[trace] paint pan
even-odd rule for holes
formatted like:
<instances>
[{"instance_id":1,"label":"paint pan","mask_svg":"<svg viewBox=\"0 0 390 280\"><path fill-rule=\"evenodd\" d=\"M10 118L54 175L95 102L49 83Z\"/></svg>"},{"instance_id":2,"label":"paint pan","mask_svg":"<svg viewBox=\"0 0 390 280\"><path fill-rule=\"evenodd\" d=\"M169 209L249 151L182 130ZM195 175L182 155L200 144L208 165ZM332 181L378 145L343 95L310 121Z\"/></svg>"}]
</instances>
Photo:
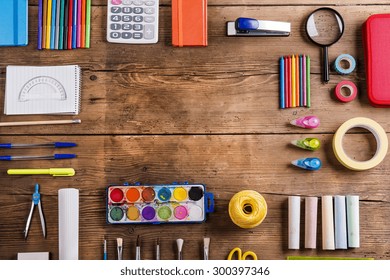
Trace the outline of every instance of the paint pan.
<instances>
[{"instance_id":1,"label":"paint pan","mask_svg":"<svg viewBox=\"0 0 390 280\"><path fill-rule=\"evenodd\" d=\"M214 201L212 193L205 192L205 185L188 185L164 185L120 186L109 186L107 189L107 222L110 224L145 224L176 223L200 223L205 221L207 213L213 212L214 208Z\"/></svg>"}]
</instances>

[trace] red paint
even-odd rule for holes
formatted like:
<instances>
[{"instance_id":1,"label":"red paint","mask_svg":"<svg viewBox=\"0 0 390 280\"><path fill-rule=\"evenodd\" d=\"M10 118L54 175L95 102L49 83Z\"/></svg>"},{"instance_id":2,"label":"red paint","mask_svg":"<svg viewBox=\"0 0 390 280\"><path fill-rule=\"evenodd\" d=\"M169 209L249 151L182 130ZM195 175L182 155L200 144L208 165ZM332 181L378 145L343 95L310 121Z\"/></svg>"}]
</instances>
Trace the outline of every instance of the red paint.
<instances>
[{"instance_id":1,"label":"red paint","mask_svg":"<svg viewBox=\"0 0 390 280\"><path fill-rule=\"evenodd\" d=\"M123 200L124 196L124 195L121 189L117 188L114 188L110 193L110 197L111 201L116 202L121 202Z\"/></svg>"}]
</instances>

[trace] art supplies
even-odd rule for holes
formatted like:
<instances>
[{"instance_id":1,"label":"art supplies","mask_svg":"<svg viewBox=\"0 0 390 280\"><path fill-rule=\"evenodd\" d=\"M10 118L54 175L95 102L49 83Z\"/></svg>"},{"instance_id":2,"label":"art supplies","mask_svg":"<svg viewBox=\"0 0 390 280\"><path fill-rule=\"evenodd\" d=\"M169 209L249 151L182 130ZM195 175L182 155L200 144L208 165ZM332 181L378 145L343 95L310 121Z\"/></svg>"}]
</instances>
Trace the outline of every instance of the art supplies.
<instances>
[{"instance_id":1,"label":"art supplies","mask_svg":"<svg viewBox=\"0 0 390 280\"><path fill-rule=\"evenodd\" d=\"M384 129L378 123L371 119L362 117L357 117L349 120L345 122L339 127L334 135L333 140L333 150L336 157L340 163L350 170L361 171L370 169L376 166L381 163L387 154L388 146L388 140L387 135ZM373 134L376 140L376 146L377 148L374 156L370 159L366 161L359 161L352 158L347 155L343 147L343 139L345 134L351 129L357 127L366 129Z\"/></svg>"},{"instance_id":2,"label":"art supplies","mask_svg":"<svg viewBox=\"0 0 390 280\"><path fill-rule=\"evenodd\" d=\"M59 260L78 260L79 256L79 190L72 188L68 188L66 189L59 189L58 194L58 203L59 211L58 216L59 222L59 226L58 230L59 234Z\"/></svg>"},{"instance_id":3,"label":"art supplies","mask_svg":"<svg viewBox=\"0 0 390 280\"><path fill-rule=\"evenodd\" d=\"M307 138L303 139L295 140L291 141L291 144L297 147L307 150L313 151L317 150L321 147L320 140L317 138Z\"/></svg>"},{"instance_id":4,"label":"art supplies","mask_svg":"<svg viewBox=\"0 0 390 280\"><path fill-rule=\"evenodd\" d=\"M149 224L172 223L200 223L206 221L206 214L214 211L214 202L212 193L205 192L205 186L200 184L193 185L189 184L185 185L145 185L123 186L111 186L107 188L107 222L111 224Z\"/></svg>"},{"instance_id":5,"label":"art supplies","mask_svg":"<svg viewBox=\"0 0 390 280\"><path fill-rule=\"evenodd\" d=\"M172 45L176 47L193 46L208 46L207 9L207 0L172 0Z\"/></svg>"},{"instance_id":6,"label":"art supplies","mask_svg":"<svg viewBox=\"0 0 390 280\"><path fill-rule=\"evenodd\" d=\"M291 249L299 249L300 247L300 215L301 203L300 196L289 196L288 199L288 248Z\"/></svg>"},{"instance_id":7,"label":"art supplies","mask_svg":"<svg viewBox=\"0 0 390 280\"><path fill-rule=\"evenodd\" d=\"M346 196L347 225L348 243L348 247L353 248L359 248L360 246L360 235L359 208L359 196L355 195L350 195Z\"/></svg>"},{"instance_id":8,"label":"art supplies","mask_svg":"<svg viewBox=\"0 0 390 280\"><path fill-rule=\"evenodd\" d=\"M311 106L310 99L310 58L305 55L294 55L290 56L285 56L280 58L279 63L279 78L280 82L279 89L279 96L280 102L279 107L282 109L286 108L305 107L309 108Z\"/></svg>"},{"instance_id":9,"label":"art supplies","mask_svg":"<svg viewBox=\"0 0 390 280\"><path fill-rule=\"evenodd\" d=\"M305 200L305 248L314 249L316 248L317 232L317 222L318 202L318 198L316 197L306 197Z\"/></svg>"},{"instance_id":10,"label":"art supplies","mask_svg":"<svg viewBox=\"0 0 390 280\"><path fill-rule=\"evenodd\" d=\"M48 169L8 169L7 172L8 175L43 175L62 176L74 176L76 171L72 168L50 168Z\"/></svg>"},{"instance_id":11,"label":"art supplies","mask_svg":"<svg viewBox=\"0 0 390 280\"><path fill-rule=\"evenodd\" d=\"M117 258L118 260L122 260L123 258L123 239L121 238L117 238Z\"/></svg>"},{"instance_id":12,"label":"art supplies","mask_svg":"<svg viewBox=\"0 0 390 280\"><path fill-rule=\"evenodd\" d=\"M15 148L47 148L51 147L56 148L61 148L74 147L78 145L76 143L68 142L53 142L51 143L36 143L26 144L0 143L0 148L4 148L8 149Z\"/></svg>"},{"instance_id":13,"label":"art supplies","mask_svg":"<svg viewBox=\"0 0 390 280\"><path fill-rule=\"evenodd\" d=\"M136 260L141 260L141 255L140 238L138 234L136 244Z\"/></svg>"},{"instance_id":14,"label":"art supplies","mask_svg":"<svg viewBox=\"0 0 390 280\"><path fill-rule=\"evenodd\" d=\"M40 125L50 125L69 124L77 124L81 123L81 120L79 119L76 119L72 120L61 120L35 121L31 121L11 122L0 122L0 127L13 126L21 126Z\"/></svg>"},{"instance_id":15,"label":"art supplies","mask_svg":"<svg viewBox=\"0 0 390 280\"><path fill-rule=\"evenodd\" d=\"M182 252L184 240L182 239L177 239L176 241L178 252L178 260L183 260L183 254Z\"/></svg>"},{"instance_id":16,"label":"art supplies","mask_svg":"<svg viewBox=\"0 0 390 280\"><path fill-rule=\"evenodd\" d=\"M334 250L335 248L334 235L334 224L333 207L333 203L332 196L327 195L322 197L321 203L322 207L322 249L325 250Z\"/></svg>"},{"instance_id":17,"label":"art supplies","mask_svg":"<svg viewBox=\"0 0 390 280\"><path fill-rule=\"evenodd\" d=\"M247 251L243 253L241 249L237 247L233 249L232 249L229 254L227 259L230 260L234 260L236 254L237 256L237 260L250 260L250 259L254 260L258 260L257 255L252 251Z\"/></svg>"},{"instance_id":18,"label":"art supplies","mask_svg":"<svg viewBox=\"0 0 390 280\"><path fill-rule=\"evenodd\" d=\"M41 197L39 191L39 184L35 184L35 190L32 196L32 202L31 207L26 224L24 232L24 238L27 239L28 234L35 206L37 206L38 207L41 224L43 236L46 238L46 226L44 217L41 205Z\"/></svg>"},{"instance_id":19,"label":"art supplies","mask_svg":"<svg viewBox=\"0 0 390 280\"><path fill-rule=\"evenodd\" d=\"M108 260L107 247L107 241L104 237L103 246L103 260Z\"/></svg>"},{"instance_id":20,"label":"art supplies","mask_svg":"<svg viewBox=\"0 0 390 280\"><path fill-rule=\"evenodd\" d=\"M160 260L160 243L159 238L157 238L156 245L156 260Z\"/></svg>"},{"instance_id":21,"label":"art supplies","mask_svg":"<svg viewBox=\"0 0 390 280\"><path fill-rule=\"evenodd\" d=\"M335 10L327 7L323 7L315 10L308 17L306 23L306 31L307 35L311 41L322 48L323 54L323 82L328 83L329 79L329 67L328 48L335 43L342 37L344 30L344 23L343 19L339 13Z\"/></svg>"},{"instance_id":22,"label":"art supplies","mask_svg":"<svg viewBox=\"0 0 390 280\"><path fill-rule=\"evenodd\" d=\"M300 168L311 171L315 171L319 170L322 166L322 163L320 159L316 157L310 157L306 158L302 158L291 161L291 164Z\"/></svg>"},{"instance_id":23,"label":"art supplies","mask_svg":"<svg viewBox=\"0 0 390 280\"><path fill-rule=\"evenodd\" d=\"M337 195L334 198L334 217L335 239L335 249L347 249L347 230L346 209L346 200L345 196Z\"/></svg>"},{"instance_id":24,"label":"art supplies","mask_svg":"<svg viewBox=\"0 0 390 280\"><path fill-rule=\"evenodd\" d=\"M244 190L235 194L230 200L228 209L230 217L233 223L242 228L253 228L261 224L265 218L267 214L267 204L263 196L259 193L255 191L251 190Z\"/></svg>"},{"instance_id":25,"label":"art supplies","mask_svg":"<svg viewBox=\"0 0 390 280\"><path fill-rule=\"evenodd\" d=\"M4 161L23 160L48 160L67 159L71 159L76 157L76 155L74 154L55 154L51 155L47 155L31 156L12 156L8 155L4 156L0 156L0 161Z\"/></svg>"},{"instance_id":26,"label":"art supplies","mask_svg":"<svg viewBox=\"0 0 390 280\"><path fill-rule=\"evenodd\" d=\"M81 79L81 70L79 66L75 65L67 66L7 66L6 72L6 90L5 97L4 114L9 115L42 114L70 114L75 115L79 114L80 109Z\"/></svg>"},{"instance_id":27,"label":"art supplies","mask_svg":"<svg viewBox=\"0 0 390 280\"><path fill-rule=\"evenodd\" d=\"M90 48L90 40L91 0L39 0L38 5L38 10L43 12L38 12L38 41L37 45L39 50L46 49L64 50L68 49L85 48Z\"/></svg>"},{"instance_id":28,"label":"art supplies","mask_svg":"<svg viewBox=\"0 0 390 280\"><path fill-rule=\"evenodd\" d=\"M291 31L291 24L288 22L273 21L263 20L256 20L258 19L240 17L233 22L227 22L227 36L251 36L249 37L258 36L289 36Z\"/></svg>"},{"instance_id":29,"label":"art supplies","mask_svg":"<svg viewBox=\"0 0 390 280\"><path fill-rule=\"evenodd\" d=\"M5 0L1 2L0 17L0 46L26 46L28 43L28 0Z\"/></svg>"},{"instance_id":30,"label":"art supplies","mask_svg":"<svg viewBox=\"0 0 390 280\"><path fill-rule=\"evenodd\" d=\"M333 65L334 70L339 74L343 75L347 75L351 73L355 70L356 66L356 61L354 57L348 54L340 54L336 59Z\"/></svg>"},{"instance_id":31,"label":"art supplies","mask_svg":"<svg viewBox=\"0 0 390 280\"><path fill-rule=\"evenodd\" d=\"M204 237L204 244L203 249L204 255L203 259L205 260L209 260L209 250L210 242L210 238L206 237Z\"/></svg>"},{"instance_id":32,"label":"art supplies","mask_svg":"<svg viewBox=\"0 0 390 280\"><path fill-rule=\"evenodd\" d=\"M316 128L320 125L320 121L318 117L314 116L306 116L304 117L303 117L290 121L290 124L300 127L310 129Z\"/></svg>"},{"instance_id":33,"label":"art supplies","mask_svg":"<svg viewBox=\"0 0 390 280\"><path fill-rule=\"evenodd\" d=\"M357 96L358 90L356 86L353 82L349 81L342 81L338 83L334 91L334 92L336 99L337 99L342 102L350 102L354 100Z\"/></svg>"}]
</instances>

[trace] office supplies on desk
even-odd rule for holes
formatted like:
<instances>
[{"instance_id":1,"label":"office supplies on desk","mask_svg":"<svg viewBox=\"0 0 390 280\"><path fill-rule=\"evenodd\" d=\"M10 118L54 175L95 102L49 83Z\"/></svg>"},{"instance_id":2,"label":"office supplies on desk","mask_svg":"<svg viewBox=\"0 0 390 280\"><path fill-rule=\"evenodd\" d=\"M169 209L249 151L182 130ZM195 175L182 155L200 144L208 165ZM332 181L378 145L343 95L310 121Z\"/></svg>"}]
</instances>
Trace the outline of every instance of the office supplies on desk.
<instances>
[{"instance_id":1,"label":"office supplies on desk","mask_svg":"<svg viewBox=\"0 0 390 280\"><path fill-rule=\"evenodd\" d=\"M230 260L234 260L235 255L237 255L237 260L246 260L250 259L254 260L258 260L256 253L255 253L252 251L247 251L243 253L241 249L237 247L233 249L232 249L229 254L227 259Z\"/></svg>"},{"instance_id":2,"label":"office supplies on desk","mask_svg":"<svg viewBox=\"0 0 390 280\"><path fill-rule=\"evenodd\" d=\"M141 251L140 242L140 238L138 234L136 242L136 260L141 260Z\"/></svg>"},{"instance_id":3,"label":"office supplies on desk","mask_svg":"<svg viewBox=\"0 0 390 280\"><path fill-rule=\"evenodd\" d=\"M48 0L42 0L42 11L43 9L41 21L42 21L42 33L41 40L36 43L38 43L38 47L37 47L39 50L47 48L46 47L46 40L47 24L46 20L47 16Z\"/></svg>"},{"instance_id":4,"label":"office supplies on desk","mask_svg":"<svg viewBox=\"0 0 390 280\"><path fill-rule=\"evenodd\" d=\"M38 29L37 36L38 34L37 43L37 47L40 51L42 48L42 41L43 23L43 1L45 0L38 0Z\"/></svg>"},{"instance_id":5,"label":"office supplies on desk","mask_svg":"<svg viewBox=\"0 0 390 280\"><path fill-rule=\"evenodd\" d=\"M27 220L24 232L24 238L27 239L28 234L35 206L37 206L39 213L41 224L42 232L45 239L46 237L46 226L44 217L41 204L41 197L39 191L39 184L35 184L35 190L32 196L32 202L30 211Z\"/></svg>"},{"instance_id":6,"label":"office supplies on desk","mask_svg":"<svg viewBox=\"0 0 390 280\"><path fill-rule=\"evenodd\" d=\"M6 71L6 87L4 113L8 115L41 114L69 114L76 115L80 112L81 76L81 70L79 66L75 65L70 65L66 66L7 66Z\"/></svg>"},{"instance_id":7,"label":"office supplies on desk","mask_svg":"<svg viewBox=\"0 0 390 280\"><path fill-rule=\"evenodd\" d=\"M48 1L46 17L48 18L44 19L42 19L46 21L46 33L45 40L46 38L45 47L46 49L50 49L51 35L51 29L52 11L52 1L54 0L46 0Z\"/></svg>"},{"instance_id":8,"label":"office supplies on desk","mask_svg":"<svg viewBox=\"0 0 390 280\"><path fill-rule=\"evenodd\" d=\"M346 209L346 197L341 195L338 195L334 196L334 218L335 240L335 249L346 249L348 248L347 243L347 230Z\"/></svg>"},{"instance_id":9,"label":"office supplies on desk","mask_svg":"<svg viewBox=\"0 0 390 280\"><path fill-rule=\"evenodd\" d=\"M51 22L51 26L50 43L50 49L55 49L55 44L56 28L56 24L57 6L57 0L52 0L52 5L51 18L52 16Z\"/></svg>"},{"instance_id":10,"label":"office supplies on desk","mask_svg":"<svg viewBox=\"0 0 390 280\"><path fill-rule=\"evenodd\" d=\"M342 81L337 84L335 89L334 92L335 96L339 101L344 102L344 103L353 101L357 96L358 90L356 86L353 82L349 81Z\"/></svg>"},{"instance_id":11,"label":"office supplies on desk","mask_svg":"<svg viewBox=\"0 0 390 280\"><path fill-rule=\"evenodd\" d=\"M288 22L273 21L263 20L256 20L258 19L240 17L233 22L227 22L227 36L285 36L289 36L291 31L291 24Z\"/></svg>"},{"instance_id":12,"label":"office supplies on desk","mask_svg":"<svg viewBox=\"0 0 390 280\"><path fill-rule=\"evenodd\" d=\"M48 155L32 156L12 156L8 155L4 156L0 156L0 161L4 161L23 160L48 160L67 159L71 159L76 157L76 155L74 154L56 154L52 155Z\"/></svg>"},{"instance_id":13,"label":"office supplies on desk","mask_svg":"<svg viewBox=\"0 0 390 280\"><path fill-rule=\"evenodd\" d=\"M30 121L10 122L0 122L0 127L13 126L20 126L39 125L50 125L69 124L77 124L81 123L81 120L79 119L76 119L72 120L63 120L35 121Z\"/></svg>"},{"instance_id":14,"label":"office supplies on desk","mask_svg":"<svg viewBox=\"0 0 390 280\"><path fill-rule=\"evenodd\" d=\"M288 199L288 249L299 249L300 247L300 218L301 204L301 200L300 196L289 196Z\"/></svg>"},{"instance_id":15,"label":"office supplies on desk","mask_svg":"<svg viewBox=\"0 0 390 280\"><path fill-rule=\"evenodd\" d=\"M310 85L311 87L310 78L310 57L308 56L306 56L306 78L307 76L306 83L306 91L307 105L306 105L309 109L311 106L311 90Z\"/></svg>"},{"instance_id":16,"label":"office supplies on desk","mask_svg":"<svg viewBox=\"0 0 390 280\"><path fill-rule=\"evenodd\" d=\"M291 144L300 148L308 150L314 151L320 148L320 142L318 138L307 138L303 139L295 140L291 141Z\"/></svg>"},{"instance_id":17,"label":"office supplies on desk","mask_svg":"<svg viewBox=\"0 0 390 280\"><path fill-rule=\"evenodd\" d=\"M35 148L48 147L61 148L74 147L78 145L76 143L68 142L53 142L51 143L36 143L26 144L0 143L0 148L4 148L8 149L15 148Z\"/></svg>"},{"instance_id":18,"label":"office supplies on desk","mask_svg":"<svg viewBox=\"0 0 390 280\"><path fill-rule=\"evenodd\" d=\"M72 42L71 47L72 49L76 49L77 47L77 38L78 20L78 0L73 0L72 20Z\"/></svg>"},{"instance_id":19,"label":"office supplies on desk","mask_svg":"<svg viewBox=\"0 0 390 280\"><path fill-rule=\"evenodd\" d=\"M359 210L359 196L355 195L347 195L346 197L347 225L348 243L348 247L351 248L359 248L360 246L360 233Z\"/></svg>"},{"instance_id":20,"label":"office supplies on desk","mask_svg":"<svg viewBox=\"0 0 390 280\"><path fill-rule=\"evenodd\" d=\"M79 190L72 188L68 188L64 189L59 189L58 194L58 203L59 211L58 215L59 225L58 232L59 230L59 260L78 260L79 254Z\"/></svg>"},{"instance_id":21,"label":"office supplies on desk","mask_svg":"<svg viewBox=\"0 0 390 280\"><path fill-rule=\"evenodd\" d=\"M85 48L85 44L86 26L86 0L81 0L81 12L80 19L81 17L80 39L80 46L81 48Z\"/></svg>"},{"instance_id":22,"label":"office supplies on desk","mask_svg":"<svg viewBox=\"0 0 390 280\"><path fill-rule=\"evenodd\" d=\"M123 260L123 239L121 238L117 238L117 259L119 260Z\"/></svg>"},{"instance_id":23,"label":"office supplies on desk","mask_svg":"<svg viewBox=\"0 0 390 280\"><path fill-rule=\"evenodd\" d=\"M316 197L306 197L305 200L305 248L311 249L315 249L316 248L317 234L317 224L318 202L318 198Z\"/></svg>"},{"instance_id":24,"label":"office supplies on desk","mask_svg":"<svg viewBox=\"0 0 390 280\"><path fill-rule=\"evenodd\" d=\"M85 41L85 48L90 48L90 38L91 20L91 0L86 0L86 24ZM157 34L156 36L158 36ZM158 23L158 20L157 21Z\"/></svg>"},{"instance_id":25,"label":"office supplies on desk","mask_svg":"<svg viewBox=\"0 0 390 280\"><path fill-rule=\"evenodd\" d=\"M108 260L107 247L107 242L106 238L104 238L103 245L103 260Z\"/></svg>"},{"instance_id":26,"label":"office supplies on desk","mask_svg":"<svg viewBox=\"0 0 390 280\"><path fill-rule=\"evenodd\" d=\"M343 75L347 75L351 73L355 70L356 66L356 61L354 57L348 54L340 54L336 59L333 65L335 71L339 74Z\"/></svg>"},{"instance_id":27,"label":"office supplies on desk","mask_svg":"<svg viewBox=\"0 0 390 280\"><path fill-rule=\"evenodd\" d=\"M335 10L327 7L323 7L315 10L308 17L306 23L306 31L307 35L311 41L322 48L323 56L322 60L323 66L323 82L328 83L330 78L329 77L329 67L328 48L339 40L342 36L344 32L344 22L342 16Z\"/></svg>"},{"instance_id":28,"label":"office supplies on desk","mask_svg":"<svg viewBox=\"0 0 390 280\"><path fill-rule=\"evenodd\" d=\"M172 45L176 47L193 46L208 46L207 9L207 0L172 0Z\"/></svg>"},{"instance_id":29,"label":"office supplies on desk","mask_svg":"<svg viewBox=\"0 0 390 280\"><path fill-rule=\"evenodd\" d=\"M184 240L182 239L177 239L176 241L178 252L178 260L183 260L183 254L182 252Z\"/></svg>"},{"instance_id":30,"label":"office supplies on desk","mask_svg":"<svg viewBox=\"0 0 390 280\"><path fill-rule=\"evenodd\" d=\"M259 193L255 191L251 190L244 190L237 193L233 196L229 202L228 211L231 219L233 223L242 228L253 228L261 224L265 218L267 214L267 204L263 196Z\"/></svg>"},{"instance_id":31,"label":"office supplies on desk","mask_svg":"<svg viewBox=\"0 0 390 280\"><path fill-rule=\"evenodd\" d=\"M291 60L291 87L292 103L292 107L297 107L296 92L296 68L295 66L296 62L295 55L292 55Z\"/></svg>"},{"instance_id":32,"label":"office supplies on desk","mask_svg":"<svg viewBox=\"0 0 390 280\"><path fill-rule=\"evenodd\" d=\"M64 50L64 32L65 14L65 8L66 4L64 3L68 0L59 0L61 1L60 6L59 26L58 43L58 49L62 50L63 48Z\"/></svg>"},{"instance_id":33,"label":"office supplies on desk","mask_svg":"<svg viewBox=\"0 0 390 280\"><path fill-rule=\"evenodd\" d=\"M72 168L50 168L48 169L8 169L7 172L8 175L43 175L62 176L74 176L76 171Z\"/></svg>"},{"instance_id":34,"label":"office supplies on desk","mask_svg":"<svg viewBox=\"0 0 390 280\"><path fill-rule=\"evenodd\" d=\"M15 0L11 1L7 0L1 0L0 19L0 46L26 46L28 43L28 0Z\"/></svg>"},{"instance_id":35,"label":"office supplies on desk","mask_svg":"<svg viewBox=\"0 0 390 280\"><path fill-rule=\"evenodd\" d=\"M284 76L285 72L284 68L285 62L283 57L281 57L280 60L279 64L280 68L279 70L280 88L280 108L282 108L282 109L286 107L285 104L285 83L284 79L285 75Z\"/></svg>"},{"instance_id":36,"label":"office supplies on desk","mask_svg":"<svg viewBox=\"0 0 390 280\"><path fill-rule=\"evenodd\" d=\"M26 253L18 253L17 256L17 260L49 260L49 252L30 252Z\"/></svg>"},{"instance_id":37,"label":"office supplies on desk","mask_svg":"<svg viewBox=\"0 0 390 280\"><path fill-rule=\"evenodd\" d=\"M314 116L306 116L304 117L303 117L290 121L290 124L300 127L310 129L316 128L320 125L320 121L318 117Z\"/></svg>"},{"instance_id":38,"label":"office supplies on desk","mask_svg":"<svg viewBox=\"0 0 390 280\"><path fill-rule=\"evenodd\" d=\"M208 237L204 237L204 242L203 251L204 255L203 259L205 260L209 260L209 254L210 238Z\"/></svg>"},{"instance_id":39,"label":"office supplies on desk","mask_svg":"<svg viewBox=\"0 0 390 280\"><path fill-rule=\"evenodd\" d=\"M322 163L320 159L315 157L310 157L308 158L302 158L295 160L294 160L290 163L295 166L299 167L303 169L311 171L315 171L320 169L322 165Z\"/></svg>"},{"instance_id":40,"label":"office supplies on desk","mask_svg":"<svg viewBox=\"0 0 390 280\"><path fill-rule=\"evenodd\" d=\"M205 186L200 184L184 184L182 185L156 185L110 186L106 189L107 197L107 222L111 224L150 224L173 223L203 223L206 219L206 214L214 211L214 202L212 193L205 192Z\"/></svg>"},{"instance_id":41,"label":"office supplies on desk","mask_svg":"<svg viewBox=\"0 0 390 280\"><path fill-rule=\"evenodd\" d=\"M322 249L325 250L335 250L334 233L334 226L333 207L333 203L332 196L326 195L322 197L321 201L322 207L322 211L321 209L322 215Z\"/></svg>"}]
</instances>

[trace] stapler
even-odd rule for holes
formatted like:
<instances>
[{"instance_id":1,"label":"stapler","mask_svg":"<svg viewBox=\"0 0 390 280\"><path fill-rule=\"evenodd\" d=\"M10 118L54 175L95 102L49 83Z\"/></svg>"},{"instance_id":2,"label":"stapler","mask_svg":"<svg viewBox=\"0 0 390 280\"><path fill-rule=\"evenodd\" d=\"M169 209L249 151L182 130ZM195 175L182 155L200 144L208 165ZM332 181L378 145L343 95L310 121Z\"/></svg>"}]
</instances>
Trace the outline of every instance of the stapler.
<instances>
[{"instance_id":1,"label":"stapler","mask_svg":"<svg viewBox=\"0 0 390 280\"><path fill-rule=\"evenodd\" d=\"M289 36L291 31L291 23L287 22L271 21L263 20L259 20L251 18L245 18L241 17L237 18L235 22L227 22L227 36Z\"/></svg>"}]
</instances>

